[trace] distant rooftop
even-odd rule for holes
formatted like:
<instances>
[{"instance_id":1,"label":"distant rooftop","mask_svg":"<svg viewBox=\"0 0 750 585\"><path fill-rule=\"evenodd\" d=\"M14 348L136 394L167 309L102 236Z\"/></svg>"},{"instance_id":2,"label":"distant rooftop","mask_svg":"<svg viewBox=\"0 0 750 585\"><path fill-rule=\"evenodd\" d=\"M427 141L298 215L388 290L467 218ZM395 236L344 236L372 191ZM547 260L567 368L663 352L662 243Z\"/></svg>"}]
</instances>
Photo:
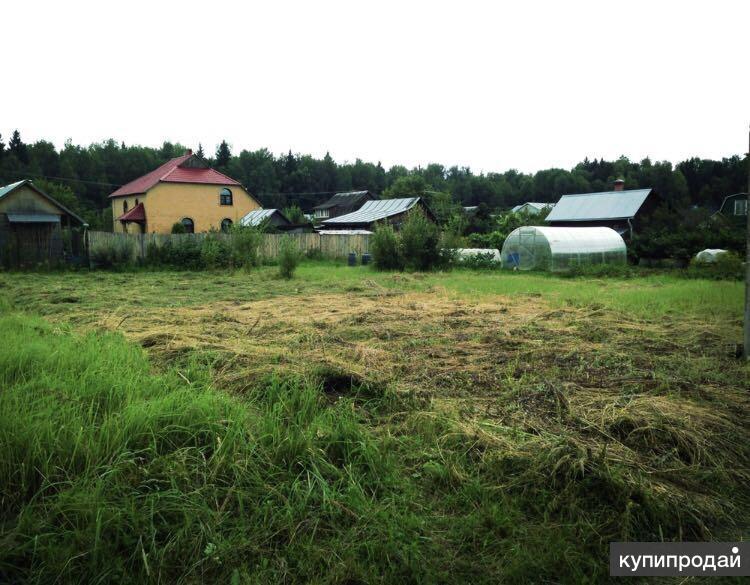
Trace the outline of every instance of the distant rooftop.
<instances>
[{"instance_id":1,"label":"distant rooftop","mask_svg":"<svg viewBox=\"0 0 750 585\"><path fill-rule=\"evenodd\" d=\"M322 223L326 226L341 224L368 224L385 219L389 217L401 214L411 209L420 202L420 197L409 198L377 200L372 200L365 202L363 206L357 211L333 218L327 220Z\"/></svg>"},{"instance_id":2,"label":"distant rooftop","mask_svg":"<svg viewBox=\"0 0 750 585\"><path fill-rule=\"evenodd\" d=\"M562 196L545 220L549 222L562 221L589 221L623 219L629 219L635 216L651 192L651 188L634 190L611 191L585 194L572 194Z\"/></svg>"}]
</instances>

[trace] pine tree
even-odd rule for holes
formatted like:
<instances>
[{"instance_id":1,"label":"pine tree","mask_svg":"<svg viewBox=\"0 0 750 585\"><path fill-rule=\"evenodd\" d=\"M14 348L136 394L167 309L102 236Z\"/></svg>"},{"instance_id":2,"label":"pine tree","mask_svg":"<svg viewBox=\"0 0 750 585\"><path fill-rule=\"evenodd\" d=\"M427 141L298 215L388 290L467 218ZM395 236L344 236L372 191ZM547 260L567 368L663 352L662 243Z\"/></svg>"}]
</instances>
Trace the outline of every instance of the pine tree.
<instances>
[{"instance_id":1,"label":"pine tree","mask_svg":"<svg viewBox=\"0 0 750 585\"><path fill-rule=\"evenodd\" d=\"M196 154L197 158L202 159L206 158L205 157L205 154L201 143L199 143L199 146Z\"/></svg>"},{"instance_id":2,"label":"pine tree","mask_svg":"<svg viewBox=\"0 0 750 585\"><path fill-rule=\"evenodd\" d=\"M2 134L0 134L0 161L2 158L4 153L5 147L5 143L2 142Z\"/></svg>"},{"instance_id":3,"label":"pine tree","mask_svg":"<svg viewBox=\"0 0 750 585\"><path fill-rule=\"evenodd\" d=\"M215 164L217 168L226 168L229 163L231 159L231 153L230 148L226 141L222 140L216 151L216 159Z\"/></svg>"},{"instance_id":4,"label":"pine tree","mask_svg":"<svg viewBox=\"0 0 750 585\"><path fill-rule=\"evenodd\" d=\"M27 146L21 141L20 132L16 129L13 133L8 145L9 147L9 151L15 155L21 163L28 164L29 160Z\"/></svg>"}]
</instances>

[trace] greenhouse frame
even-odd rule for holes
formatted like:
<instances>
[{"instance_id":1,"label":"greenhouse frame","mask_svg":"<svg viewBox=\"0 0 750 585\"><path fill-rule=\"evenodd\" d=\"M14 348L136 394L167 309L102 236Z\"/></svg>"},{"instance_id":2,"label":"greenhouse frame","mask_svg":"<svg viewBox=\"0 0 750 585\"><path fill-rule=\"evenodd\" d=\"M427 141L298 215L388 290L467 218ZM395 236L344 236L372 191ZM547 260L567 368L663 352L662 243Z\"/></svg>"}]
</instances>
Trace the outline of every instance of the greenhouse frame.
<instances>
[{"instance_id":1,"label":"greenhouse frame","mask_svg":"<svg viewBox=\"0 0 750 585\"><path fill-rule=\"evenodd\" d=\"M501 255L503 268L519 270L539 270L564 271L576 266L604 264L627 264L627 249L623 238L613 229L606 227L569 227L525 226L516 229L508 235L503 245Z\"/></svg>"}]
</instances>

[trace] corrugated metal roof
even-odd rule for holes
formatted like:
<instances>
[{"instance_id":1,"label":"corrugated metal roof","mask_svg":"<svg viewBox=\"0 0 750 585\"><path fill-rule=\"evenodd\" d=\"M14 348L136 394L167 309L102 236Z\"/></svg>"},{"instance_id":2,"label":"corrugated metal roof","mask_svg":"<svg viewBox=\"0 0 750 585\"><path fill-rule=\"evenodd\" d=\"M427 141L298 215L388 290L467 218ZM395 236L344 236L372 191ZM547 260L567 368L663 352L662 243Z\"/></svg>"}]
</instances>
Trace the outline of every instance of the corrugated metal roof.
<instances>
[{"instance_id":1,"label":"corrugated metal roof","mask_svg":"<svg viewBox=\"0 0 750 585\"><path fill-rule=\"evenodd\" d=\"M562 221L591 221L633 218L651 193L651 189L642 189L638 190L614 191L586 194L563 195L546 219L547 222Z\"/></svg>"},{"instance_id":2,"label":"corrugated metal roof","mask_svg":"<svg viewBox=\"0 0 750 585\"><path fill-rule=\"evenodd\" d=\"M276 213L282 213L277 209L258 209L250 212L243 217L240 221L240 225L247 226L256 227L265 221L270 219Z\"/></svg>"},{"instance_id":3,"label":"corrugated metal roof","mask_svg":"<svg viewBox=\"0 0 750 585\"><path fill-rule=\"evenodd\" d=\"M40 213L16 213L9 212L6 215L9 222L14 223L61 223L60 215Z\"/></svg>"},{"instance_id":4,"label":"corrugated metal roof","mask_svg":"<svg viewBox=\"0 0 750 585\"><path fill-rule=\"evenodd\" d=\"M353 206L365 200L369 193L369 191L365 190L363 191L355 191L336 193L330 199L323 203L312 208L315 210L318 209L328 209L337 206Z\"/></svg>"},{"instance_id":5,"label":"corrugated metal roof","mask_svg":"<svg viewBox=\"0 0 750 585\"><path fill-rule=\"evenodd\" d=\"M26 185L40 195L49 201L68 215L84 225L86 225L83 219L35 186L32 181L28 179L24 179L8 185L0 187L0 198L2 198L21 186Z\"/></svg>"},{"instance_id":6,"label":"corrugated metal roof","mask_svg":"<svg viewBox=\"0 0 750 585\"><path fill-rule=\"evenodd\" d=\"M21 180L14 183L1 187L0 188L0 198L1 198L12 191L19 186L25 182L27 181L25 180Z\"/></svg>"},{"instance_id":7,"label":"corrugated metal roof","mask_svg":"<svg viewBox=\"0 0 750 585\"><path fill-rule=\"evenodd\" d=\"M525 202L525 203L517 205L511 209L511 212L517 212L526 205L530 206L539 211L541 211L545 208L550 207L548 208L552 208L556 205L553 203L529 202Z\"/></svg>"},{"instance_id":8,"label":"corrugated metal roof","mask_svg":"<svg viewBox=\"0 0 750 585\"><path fill-rule=\"evenodd\" d=\"M324 226L342 224L369 224L396 215L406 212L418 204L420 197L409 198L376 200L372 200L365 202L363 206L357 211L323 221Z\"/></svg>"}]
</instances>

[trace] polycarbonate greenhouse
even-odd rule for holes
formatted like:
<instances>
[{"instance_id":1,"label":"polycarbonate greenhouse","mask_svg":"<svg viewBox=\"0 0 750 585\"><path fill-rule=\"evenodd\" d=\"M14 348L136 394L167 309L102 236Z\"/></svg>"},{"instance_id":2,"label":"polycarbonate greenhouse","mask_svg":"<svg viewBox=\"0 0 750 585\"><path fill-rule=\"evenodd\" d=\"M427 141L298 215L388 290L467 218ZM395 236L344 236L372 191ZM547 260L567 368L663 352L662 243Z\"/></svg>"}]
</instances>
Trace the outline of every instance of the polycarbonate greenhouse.
<instances>
[{"instance_id":1,"label":"polycarbonate greenhouse","mask_svg":"<svg viewBox=\"0 0 750 585\"><path fill-rule=\"evenodd\" d=\"M567 227L523 226L510 233L503 245L501 255L503 268L526 270L538 269L542 270L561 271L567 270L574 266L602 264L626 264L626 246L621 236L613 229L606 227Z\"/></svg>"}]
</instances>

